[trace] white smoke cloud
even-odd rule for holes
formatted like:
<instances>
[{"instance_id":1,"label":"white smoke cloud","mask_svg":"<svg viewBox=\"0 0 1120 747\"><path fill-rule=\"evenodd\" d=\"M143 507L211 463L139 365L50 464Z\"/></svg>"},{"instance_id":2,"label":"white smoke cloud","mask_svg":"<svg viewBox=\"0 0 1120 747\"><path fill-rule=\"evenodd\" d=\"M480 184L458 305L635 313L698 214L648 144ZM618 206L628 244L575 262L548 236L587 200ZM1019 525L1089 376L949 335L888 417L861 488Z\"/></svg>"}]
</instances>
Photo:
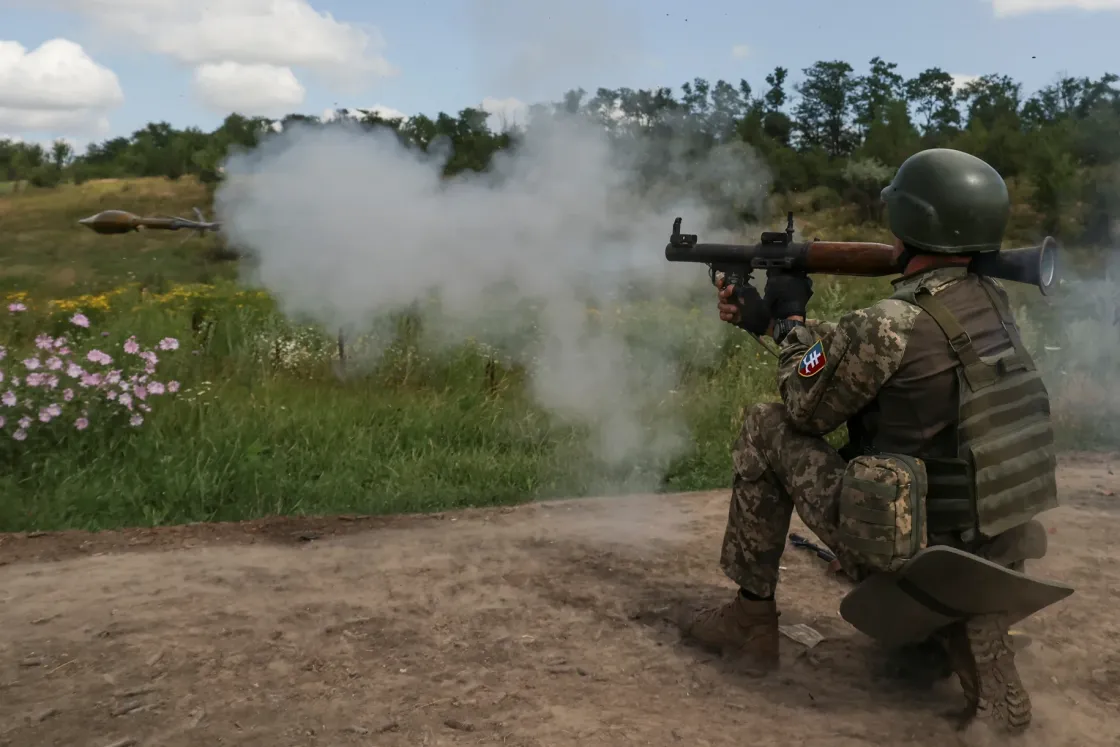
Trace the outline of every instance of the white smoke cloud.
<instances>
[{"instance_id":1,"label":"white smoke cloud","mask_svg":"<svg viewBox=\"0 0 1120 747\"><path fill-rule=\"evenodd\" d=\"M490 173L442 179L443 158L407 150L389 133L365 133L343 126L322 129L292 128L249 153L236 155L225 164L228 181L216 194L216 209L231 242L252 251L257 268L254 279L274 294L286 313L312 318L329 327L367 328L373 317L418 304L425 310L425 327L440 330L439 342L460 342L469 336L499 347L528 368L535 400L559 416L592 427L604 460L616 463L669 456L680 447L687 432L681 422L648 423L642 415L650 400L672 390L677 374L667 340L634 345L588 316L588 305L609 310L635 284L649 298L678 298L699 288L712 292L699 268L668 264L662 253L675 215L687 216L686 229L717 241L699 194L728 189L741 199L758 203L770 184L761 164L749 151L717 152L704 164L662 153L664 179L656 203L638 197L634 187L637 167L648 164L648 154L613 146L602 127L580 118L534 123L519 149L496 156ZM534 340L523 341L524 307L533 307L540 326ZM712 335L725 333L713 316Z\"/></svg>"}]
</instances>

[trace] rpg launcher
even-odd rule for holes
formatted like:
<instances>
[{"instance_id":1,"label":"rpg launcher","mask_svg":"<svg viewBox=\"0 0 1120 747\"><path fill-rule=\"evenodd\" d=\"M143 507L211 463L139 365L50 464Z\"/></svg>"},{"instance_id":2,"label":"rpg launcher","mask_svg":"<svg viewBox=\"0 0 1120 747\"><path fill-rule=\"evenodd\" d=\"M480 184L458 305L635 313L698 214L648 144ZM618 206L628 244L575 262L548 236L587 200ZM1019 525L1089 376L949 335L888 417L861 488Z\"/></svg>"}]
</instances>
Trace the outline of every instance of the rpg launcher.
<instances>
[{"instance_id":1,"label":"rpg launcher","mask_svg":"<svg viewBox=\"0 0 1120 747\"><path fill-rule=\"evenodd\" d=\"M841 242L825 241L795 242L793 216L791 211L787 216L787 227L783 232L762 231L760 243L753 245L718 244L698 243L698 236L680 233L681 217L675 219L671 236L665 250L666 259L671 262L690 262L707 264L713 285L721 275L729 285L740 285L749 281L754 270L770 270L865 277L879 277L901 274L904 269L902 251L892 245L869 242ZM1057 284L1057 267L1058 243L1048 235L1039 246L980 253L974 255L968 267L971 272L999 279L1034 285L1047 296Z\"/></svg>"}]
</instances>

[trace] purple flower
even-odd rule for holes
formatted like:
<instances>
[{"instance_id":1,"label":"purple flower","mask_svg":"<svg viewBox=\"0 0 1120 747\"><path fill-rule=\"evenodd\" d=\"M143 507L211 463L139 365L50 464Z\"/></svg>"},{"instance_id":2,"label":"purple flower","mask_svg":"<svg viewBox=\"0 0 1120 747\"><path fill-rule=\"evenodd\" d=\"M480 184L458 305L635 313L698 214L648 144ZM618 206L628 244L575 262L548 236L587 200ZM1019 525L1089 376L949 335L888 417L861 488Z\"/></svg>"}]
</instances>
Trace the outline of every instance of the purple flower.
<instances>
[{"instance_id":1,"label":"purple flower","mask_svg":"<svg viewBox=\"0 0 1120 747\"><path fill-rule=\"evenodd\" d=\"M45 374L39 373L31 373L26 378L27 385L31 387L37 387L43 384L46 378Z\"/></svg>"},{"instance_id":2,"label":"purple flower","mask_svg":"<svg viewBox=\"0 0 1120 747\"><path fill-rule=\"evenodd\" d=\"M60 370L63 366L62 360L57 357L52 356L46 360L46 367L50 370L55 371Z\"/></svg>"},{"instance_id":3,"label":"purple flower","mask_svg":"<svg viewBox=\"0 0 1120 747\"><path fill-rule=\"evenodd\" d=\"M87 360L94 363L99 363L103 365L108 365L112 363L112 358L107 354L99 350L93 349L87 355Z\"/></svg>"},{"instance_id":4,"label":"purple flower","mask_svg":"<svg viewBox=\"0 0 1120 747\"><path fill-rule=\"evenodd\" d=\"M167 391L174 394L178 392L180 388L180 383L177 381L170 381L167 386Z\"/></svg>"},{"instance_id":5,"label":"purple flower","mask_svg":"<svg viewBox=\"0 0 1120 747\"><path fill-rule=\"evenodd\" d=\"M59 380L57 376L53 375L48 375L45 382L47 387L52 390L57 388L59 384Z\"/></svg>"},{"instance_id":6,"label":"purple flower","mask_svg":"<svg viewBox=\"0 0 1120 747\"><path fill-rule=\"evenodd\" d=\"M32 357L22 361L25 367L29 370L34 370L38 369L42 365L38 358Z\"/></svg>"},{"instance_id":7,"label":"purple flower","mask_svg":"<svg viewBox=\"0 0 1120 747\"><path fill-rule=\"evenodd\" d=\"M56 403L51 403L46 409L48 413L53 417L59 417L62 412L61 406Z\"/></svg>"},{"instance_id":8,"label":"purple flower","mask_svg":"<svg viewBox=\"0 0 1120 747\"><path fill-rule=\"evenodd\" d=\"M82 328L88 328L90 325L90 321L84 314L76 313L70 320L71 323Z\"/></svg>"},{"instance_id":9,"label":"purple flower","mask_svg":"<svg viewBox=\"0 0 1120 747\"><path fill-rule=\"evenodd\" d=\"M77 365L73 363L69 363L67 366L66 375L72 378L76 379L82 377L84 373L83 369Z\"/></svg>"},{"instance_id":10,"label":"purple flower","mask_svg":"<svg viewBox=\"0 0 1120 747\"><path fill-rule=\"evenodd\" d=\"M79 417L75 422L75 426L77 430L83 430L87 428L89 424L88 418L83 417Z\"/></svg>"},{"instance_id":11,"label":"purple flower","mask_svg":"<svg viewBox=\"0 0 1120 747\"><path fill-rule=\"evenodd\" d=\"M117 397L117 392L113 390L111 390L107 392L106 397L111 401L115 400Z\"/></svg>"},{"instance_id":12,"label":"purple flower","mask_svg":"<svg viewBox=\"0 0 1120 747\"><path fill-rule=\"evenodd\" d=\"M17 302L9 304L8 309L10 312L15 313L26 311L26 306L22 303Z\"/></svg>"},{"instance_id":13,"label":"purple flower","mask_svg":"<svg viewBox=\"0 0 1120 747\"><path fill-rule=\"evenodd\" d=\"M109 336L109 332L105 331L104 330L101 334L102 337L107 337Z\"/></svg>"},{"instance_id":14,"label":"purple flower","mask_svg":"<svg viewBox=\"0 0 1120 747\"><path fill-rule=\"evenodd\" d=\"M137 427L141 425L144 421L143 417L139 414L134 414L130 419L130 423L133 427Z\"/></svg>"},{"instance_id":15,"label":"purple flower","mask_svg":"<svg viewBox=\"0 0 1120 747\"><path fill-rule=\"evenodd\" d=\"M134 336L130 337L124 344L124 352L128 354L138 354L140 347Z\"/></svg>"},{"instance_id":16,"label":"purple flower","mask_svg":"<svg viewBox=\"0 0 1120 747\"><path fill-rule=\"evenodd\" d=\"M52 418L52 416L47 408L41 408L38 417L39 420L44 423L49 423Z\"/></svg>"},{"instance_id":17,"label":"purple flower","mask_svg":"<svg viewBox=\"0 0 1120 747\"><path fill-rule=\"evenodd\" d=\"M17 402L17 398L13 392L9 390L3 394L0 398L0 403L6 406L10 407L14 406Z\"/></svg>"},{"instance_id":18,"label":"purple flower","mask_svg":"<svg viewBox=\"0 0 1120 747\"><path fill-rule=\"evenodd\" d=\"M162 382L154 381L149 384L147 388L149 394L154 395L160 395L165 392L165 388Z\"/></svg>"},{"instance_id":19,"label":"purple flower","mask_svg":"<svg viewBox=\"0 0 1120 747\"><path fill-rule=\"evenodd\" d=\"M148 392L146 387L142 385L139 385L134 388L134 393L136 397L140 400L146 400Z\"/></svg>"},{"instance_id":20,"label":"purple flower","mask_svg":"<svg viewBox=\"0 0 1120 747\"><path fill-rule=\"evenodd\" d=\"M28 428L32 424L32 419L27 416L22 416L18 422L19 426L24 429Z\"/></svg>"},{"instance_id":21,"label":"purple flower","mask_svg":"<svg viewBox=\"0 0 1120 747\"><path fill-rule=\"evenodd\" d=\"M17 430L13 434L13 438L18 441L24 441L27 437L27 433L25 429L22 428Z\"/></svg>"},{"instance_id":22,"label":"purple flower","mask_svg":"<svg viewBox=\"0 0 1120 747\"><path fill-rule=\"evenodd\" d=\"M161 339L158 345L161 350L175 350L179 348L179 343L177 339L168 337Z\"/></svg>"},{"instance_id":23,"label":"purple flower","mask_svg":"<svg viewBox=\"0 0 1120 747\"><path fill-rule=\"evenodd\" d=\"M75 395L74 391L72 389L68 388L63 390L63 397L64 401L68 402L73 400Z\"/></svg>"},{"instance_id":24,"label":"purple flower","mask_svg":"<svg viewBox=\"0 0 1120 747\"><path fill-rule=\"evenodd\" d=\"M132 405L132 396L127 393L123 393L119 395L118 400L122 406L131 409Z\"/></svg>"},{"instance_id":25,"label":"purple flower","mask_svg":"<svg viewBox=\"0 0 1120 747\"><path fill-rule=\"evenodd\" d=\"M54 341L49 335L41 334L35 338L35 347L41 350L51 350L54 344Z\"/></svg>"}]
</instances>

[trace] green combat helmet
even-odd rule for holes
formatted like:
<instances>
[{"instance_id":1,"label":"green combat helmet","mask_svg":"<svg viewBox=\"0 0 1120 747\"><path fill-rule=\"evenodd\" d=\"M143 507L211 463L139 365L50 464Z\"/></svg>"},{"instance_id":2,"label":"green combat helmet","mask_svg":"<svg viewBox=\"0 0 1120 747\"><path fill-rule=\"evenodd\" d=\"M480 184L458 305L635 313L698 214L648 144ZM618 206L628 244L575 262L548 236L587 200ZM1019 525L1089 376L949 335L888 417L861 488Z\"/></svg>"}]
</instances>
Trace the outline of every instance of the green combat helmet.
<instances>
[{"instance_id":1,"label":"green combat helmet","mask_svg":"<svg viewBox=\"0 0 1120 747\"><path fill-rule=\"evenodd\" d=\"M903 162L890 185L882 191L881 196L888 209L890 229L906 245L923 251L946 254L961 254L999 250L1010 213L1010 201L1005 181L994 168L979 158L957 150L937 148L918 152Z\"/></svg>"}]
</instances>

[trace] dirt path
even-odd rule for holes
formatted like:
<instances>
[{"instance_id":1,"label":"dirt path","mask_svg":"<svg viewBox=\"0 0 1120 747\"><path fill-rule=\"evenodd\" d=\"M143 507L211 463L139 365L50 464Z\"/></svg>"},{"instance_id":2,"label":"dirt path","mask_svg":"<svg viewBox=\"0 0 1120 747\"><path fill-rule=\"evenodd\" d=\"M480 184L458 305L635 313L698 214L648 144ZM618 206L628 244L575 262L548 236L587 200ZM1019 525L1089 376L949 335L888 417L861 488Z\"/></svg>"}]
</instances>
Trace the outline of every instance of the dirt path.
<instances>
[{"instance_id":1,"label":"dirt path","mask_svg":"<svg viewBox=\"0 0 1120 747\"><path fill-rule=\"evenodd\" d=\"M811 553L788 550L781 594L784 623L808 622L828 638L811 651L783 638L783 672L759 682L734 674L710 657L680 645L674 632L656 621L658 609L676 600L723 600L731 588L716 567L727 495L712 493L556 503L419 518L270 522L84 535L0 536L0 746L207 745L754 745L972 744L980 737L955 733L946 713L962 704L954 678L925 689L890 675L888 658L839 619L836 609L844 591ZM1019 744L1086 747L1120 744L1120 523L1120 461L1101 456L1065 459L1061 474L1066 505L1046 516L1052 550L1034 571L1076 585L1077 594L1022 625L1036 640L1021 659L1035 701L1036 725Z\"/></svg>"}]
</instances>

